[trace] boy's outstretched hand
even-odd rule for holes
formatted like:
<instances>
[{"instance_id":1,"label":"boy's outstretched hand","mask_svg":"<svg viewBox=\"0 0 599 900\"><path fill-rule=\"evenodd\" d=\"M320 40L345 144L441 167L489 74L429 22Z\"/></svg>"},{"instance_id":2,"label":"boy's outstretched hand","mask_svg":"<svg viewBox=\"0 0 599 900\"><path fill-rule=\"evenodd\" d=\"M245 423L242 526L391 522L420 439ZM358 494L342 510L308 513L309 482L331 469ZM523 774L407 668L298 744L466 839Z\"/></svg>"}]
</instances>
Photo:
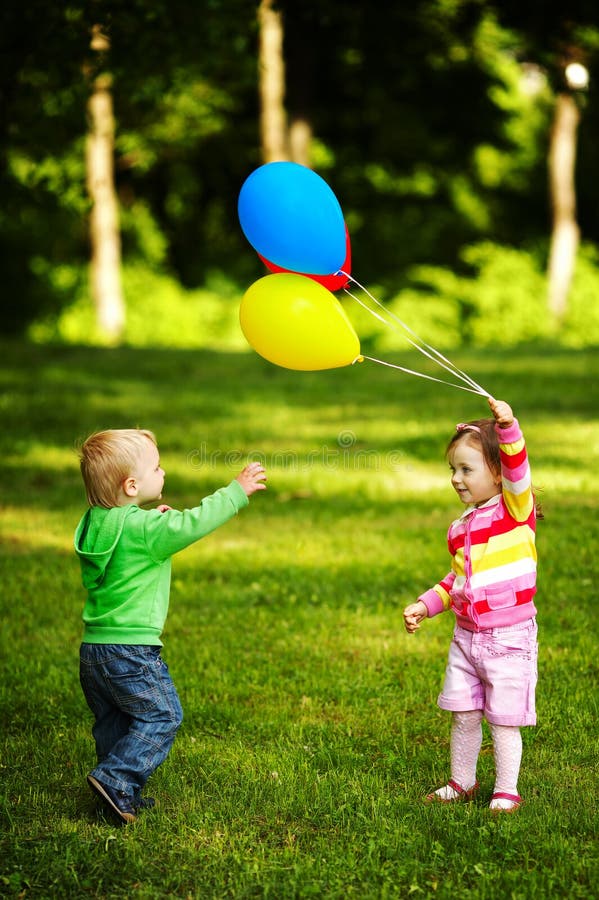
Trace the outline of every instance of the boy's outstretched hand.
<instances>
[{"instance_id":1,"label":"boy's outstretched hand","mask_svg":"<svg viewBox=\"0 0 599 900\"><path fill-rule=\"evenodd\" d=\"M514 423L514 416L511 407L506 402L489 397L488 402L495 419L500 428L508 428Z\"/></svg>"},{"instance_id":2,"label":"boy's outstretched hand","mask_svg":"<svg viewBox=\"0 0 599 900\"><path fill-rule=\"evenodd\" d=\"M255 491L266 489L266 473L262 464L258 462L254 462L247 465L237 477L237 480L240 484L249 498Z\"/></svg>"}]
</instances>

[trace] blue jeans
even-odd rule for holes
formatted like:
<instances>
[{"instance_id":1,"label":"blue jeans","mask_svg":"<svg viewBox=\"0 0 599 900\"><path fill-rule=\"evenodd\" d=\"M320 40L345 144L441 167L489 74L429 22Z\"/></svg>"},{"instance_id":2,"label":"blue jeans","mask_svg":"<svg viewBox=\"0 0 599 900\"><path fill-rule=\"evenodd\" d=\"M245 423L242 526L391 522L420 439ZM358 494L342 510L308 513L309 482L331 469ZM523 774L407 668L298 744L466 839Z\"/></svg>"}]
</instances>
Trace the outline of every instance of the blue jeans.
<instances>
[{"instance_id":1,"label":"blue jeans","mask_svg":"<svg viewBox=\"0 0 599 900\"><path fill-rule=\"evenodd\" d=\"M98 764L91 774L101 782L136 799L140 797L142 789L149 777L168 755L183 717L181 705L167 666L161 658L159 646L94 644L82 643L80 650L80 682L87 702L96 719L92 731L96 744Z\"/></svg>"}]
</instances>

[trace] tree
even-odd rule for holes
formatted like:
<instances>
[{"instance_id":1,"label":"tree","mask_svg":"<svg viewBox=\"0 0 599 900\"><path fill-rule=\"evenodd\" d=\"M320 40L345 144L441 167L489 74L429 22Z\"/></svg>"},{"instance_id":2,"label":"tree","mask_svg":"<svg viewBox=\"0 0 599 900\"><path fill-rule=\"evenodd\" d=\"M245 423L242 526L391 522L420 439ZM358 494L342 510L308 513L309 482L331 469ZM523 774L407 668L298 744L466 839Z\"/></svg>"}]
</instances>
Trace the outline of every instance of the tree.
<instances>
[{"instance_id":1,"label":"tree","mask_svg":"<svg viewBox=\"0 0 599 900\"><path fill-rule=\"evenodd\" d=\"M75 141L81 133L85 95L81 69L83 52L87 53L89 39L70 4L49 6L40 0L24 4L9 0L0 6L0 271L2 275L2 312L0 332L20 334L35 317L54 314L73 299L79 286L79 268L87 257L86 205L81 148Z\"/></svg>"},{"instance_id":2,"label":"tree","mask_svg":"<svg viewBox=\"0 0 599 900\"><path fill-rule=\"evenodd\" d=\"M540 0L451 0L416 0L411 4L391 4L381 17L371 3L328 0L313 5L281 0L213 2L209 0L102 0L70 0L67 5L9 1L0 7L0 260L5 298L2 330L22 330L34 316L52 316L63 306L88 295L89 217L83 150L89 83L81 75L90 60L89 36L101 6L101 22L110 38L111 90L97 91L100 99L112 98L116 123L114 173L119 204L124 278L147 268L192 287L215 283L234 293L261 269L237 225L236 204L239 188L251 170L268 158L290 158L313 167L326 178L341 202L350 233L356 276L395 292L411 278L416 265L438 266L472 274L462 249L483 240L507 244L535 253L549 242L547 188L548 105L562 89L556 83L532 104L517 88L528 59L550 75L556 67L560 29L557 13ZM599 184L595 177L599 106L592 79L578 130L577 180L585 185L575 204L585 240L599 240ZM261 98L257 77L260 34L259 9L278 21L274 84L276 139L261 140ZM569 0L568 15L581 26L569 27L570 45L590 52L595 3ZM90 77L103 71L98 60Z\"/></svg>"},{"instance_id":3,"label":"tree","mask_svg":"<svg viewBox=\"0 0 599 900\"><path fill-rule=\"evenodd\" d=\"M91 278L91 289L96 311L99 330L110 342L118 342L123 333L125 322L125 306L121 282L121 251L118 203L114 179L114 142L115 126L111 91L112 81L110 74L105 71L105 60L110 47L109 39L100 26L94 25L90 45L97 57L97 63L92 65L91 90L88 103L89 128L86 149L87 187L92 204L90 214Z\"/></svg>"},{"instance_id":4,"label":"tree","mask_svg":"<svg viewBox=\"0 0 599 900\"><path fill-rule=\"evenodd\" d=\"M571 0L567 6L551 6L540 0L530 0L526 5L516 0L504 0L495 5L498 18L518 31L522 44L521 55L544 68L555 94L553 119L548 142L548 181L551 222L550 246L547 266L548 286L548 310L556 325L562 321L567 311L568 298L580 237L577 213L575 170L579 124L581 120L581 105L575 94L587 86L588 72L583 62L592 57L599 47L599 33L596 4L587 0Z\"/></svg>"},{"instance_id":5,"label":"tree","mask_svg":"<svg viewBox=\"0 0 599 900\"><path fill-rule=\"evenodd\" d=\"M258 11L259 31L259 89L261 105L260 110L260 129L262 156L265 163L288 159L288 148L286 114L284 102L285 94L285 64L283 54L283 23L281 11L275 8L272 0L261 0Z\"/></svg>"},{"instance_id":6,"label":"tree","mask_svg":"<svg viewBox=\"0 0 599 900\"><path fill-rule=\"evenodd\" d=\"M547 269L548 277L548 306L553 319L559 324L567 311L568 296L574 270L580 231L576 214L575 163L578 129L580 114L576 100L571 93L561 92L556 96L554 120L551 132L548 158L550 203L552 214L552 225L550 247Z\"/></svg>"},{"instance_id":7,"label":"tree","mask_svg":"<svg viewBox=\"0 0 599 900\"><path fill-rule=\"evenodd\" d=\"M391 4L382 18L367 3L298 4L284 1L288 104L291 121L299 121L311 137L312 162L327 179L341 201L352 240L356 272L366 281L383 277L399 282L410 264L434 260L447 264L456 260L456 248L476 235L480 224L471 222L457 206L476 186L468 167L475 146L485 138L490 142L502 114L488 98L493 79L481 66L472 45L482 14L482 5L461 0L450 4L437 0L412 4Z\"/></svg>"},{"instance_id":8,"label":"tree","mask_svg":"<svg viewBox=\"0 0 599 900\"><path fill-rule=\"evenodd\" d=\"M262 156L264 162L289 159L302 165L309 166L311 158L310 152L313 133L310 118L311 92L305 89L309 82L312 68L306 64L306 57L309 52L310 42L301 39L289 40L286 33L288 20L293 21L291 11L283 15L282 9L274 6L273 0L261 0L258 12L259 30L259 69L260 125ZM292 55L300 44L303 64ZM293 104L289 116L286 105L286 98L290 94ZM287 81L291 75L291 84Z\"/></svg>"}]
</instances>

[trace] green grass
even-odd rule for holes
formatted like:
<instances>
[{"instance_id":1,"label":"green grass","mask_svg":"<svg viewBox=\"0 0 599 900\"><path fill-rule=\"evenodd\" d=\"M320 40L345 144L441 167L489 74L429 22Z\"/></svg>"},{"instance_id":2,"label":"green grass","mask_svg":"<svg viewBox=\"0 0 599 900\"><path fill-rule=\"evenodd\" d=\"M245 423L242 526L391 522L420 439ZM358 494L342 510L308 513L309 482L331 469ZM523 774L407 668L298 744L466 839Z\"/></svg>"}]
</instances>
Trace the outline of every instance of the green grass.
<instances>
[{"instance_id":1,"label":"green grass","mask_svg":"<svg viewBox=\"0 0 599 900\"><path fill-rule=\"evenodd\" d=\"M486 807L493 782L492 750L487 732L480 763L481 799L469 806L428 808L420 797L448 775L449 717L435 706L452 626L451 616L437 617L412 637L402 631L402 607L447 570L446 528L457 509L442 452L455 423L485 412L481 398L366 363L337 371L305 374L276 369L255 356L201 352L47 348L2 344L2 566L0 684L1 895L6 897L197 898L532 898L596 896L598 880L597 677L597 602L596 579L599 427L592 387L598 363L590 352L545 351L462 353L454 360L493 393L511 402L526 430L536 485L541 489L546 518L539 526L540 675L537 728L525 729L520 789L527 801L516 816L492 818ZM266 460L270 485L239 517L176 558L164 650L187 716L170 756L147 785L160 805L123 830L97 818L85 778L94 761L90 718L77 682L82 592L71 536L85 505L74 446L93 429L136 425L156 430L167 475L165 501L187 506L235 476L249 455ZM394 358L407 367L419 367L412 352Z\"/></svg>"}]
</instances>

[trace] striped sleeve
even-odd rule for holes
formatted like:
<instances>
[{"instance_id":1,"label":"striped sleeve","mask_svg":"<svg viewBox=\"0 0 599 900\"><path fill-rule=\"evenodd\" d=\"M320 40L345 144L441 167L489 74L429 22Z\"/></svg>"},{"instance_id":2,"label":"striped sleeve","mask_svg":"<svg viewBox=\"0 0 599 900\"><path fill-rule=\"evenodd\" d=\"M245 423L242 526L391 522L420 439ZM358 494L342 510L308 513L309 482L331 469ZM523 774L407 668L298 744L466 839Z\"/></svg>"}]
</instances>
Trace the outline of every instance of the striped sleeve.
<instances>
[{"instance_id":1,"label":"striped sleeve","mask_svg":"<svg viewBox=\"0 0 599 900\"><path fill-rule=\"evenodd\" d=\"M513 424L507 428L501 428L495 425L499 443L502 479L502 491L504 502L512 518L520 522L525 522L530 516L534 507L534 501L530 470L525 443L518 421L515 418Z\"/></svg>"},{"instance_id":2,"label":"striped sleeve","mask_svg":"<svg viewBox=\"0 0 599 900\"><path fill-rule=\"evenodd\" d=\"M428 617L432 617L449 609L451 604L450 597L450 591L456 575L452 572L445 577L441 582L421 595L418 599L424 603L427 608Z\"/></svg>"}]
</instances>

